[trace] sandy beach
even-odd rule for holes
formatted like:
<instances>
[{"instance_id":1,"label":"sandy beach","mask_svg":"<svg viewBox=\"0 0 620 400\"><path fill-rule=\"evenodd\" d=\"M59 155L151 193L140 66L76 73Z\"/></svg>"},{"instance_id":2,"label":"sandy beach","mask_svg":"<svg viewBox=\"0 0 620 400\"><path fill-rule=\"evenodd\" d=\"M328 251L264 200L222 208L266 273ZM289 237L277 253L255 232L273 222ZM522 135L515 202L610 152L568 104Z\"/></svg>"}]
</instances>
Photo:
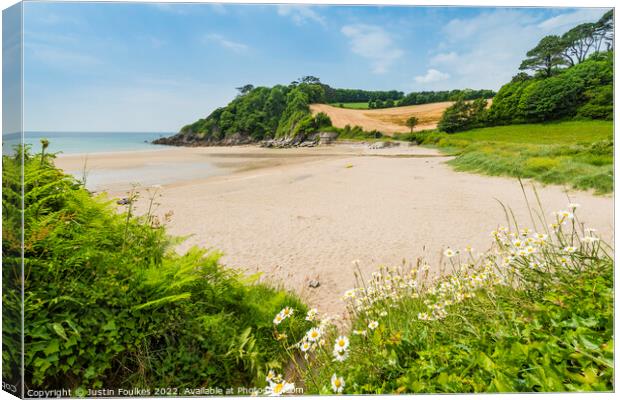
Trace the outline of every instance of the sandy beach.
<instances>
[{"instance_id":1,"label":"sandy beach","mask_svg":"<svg viewBox=\"0 0 620 400\"><path fill-rule=\"evenodd\" d=\"M485 251L491 244L490 232L499 225L506 224L504 212L499 202L513 209L515 215L523 225L531 225L530 216L518 180L456 172L445 162L450 159L431 149L404 145L396 148L372 150L362 144L341 144L327 147L275 150L255 147L167 148L151 151L89 154L86 163L92 189L106 192L112 197L124 197L132 182L145 186L160 184L157 214L175 213L167 226L172 235L192 235L177 249L181 252L194 245L220 250L224 253L222 260L228 266L251 272L264 272L263 279L278 282L299 294L322 312L341 313L345 309L340 295L355 284L353 260L358 260L363 273L368 276L381 265L394 265L424 257L437 269L443 249L449 246L456 250L470 244L477 251ZM596 227L603 238L611 240L613 232L613 198L579 191L566 191L561 187L536 185L549 219L552 211L565 209L569 201L579 203L578 217L587 227ZM67 155L58 157L55 164L66 171L79 175L85 164L85 155ZM144 211L147 197L144 191L137 210ZM535 204L530 182L526 182L528 199ZM309 280L319 280L319 288L308 288Z\"/></svg>"}]
</instances>

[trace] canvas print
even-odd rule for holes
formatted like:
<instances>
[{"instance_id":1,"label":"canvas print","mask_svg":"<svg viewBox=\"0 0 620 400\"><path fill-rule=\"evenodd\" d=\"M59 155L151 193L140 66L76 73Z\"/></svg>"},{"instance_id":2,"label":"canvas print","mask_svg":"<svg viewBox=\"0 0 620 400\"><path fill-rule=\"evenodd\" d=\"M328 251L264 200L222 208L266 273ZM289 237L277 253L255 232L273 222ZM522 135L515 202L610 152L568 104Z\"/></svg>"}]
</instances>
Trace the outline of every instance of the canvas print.
<instances>
[{"instance_id":1,"label":"canvas print","mask_svg":"<svg viewBox=\"0 0 620 400\"><path fill-rule=\"evenodd\" d=\"M613 217L614 7L511 7L387 5L23 1L3 10L2 289L2 390L19 397L237 396L574 392L614 392L614 228Z\"/></svg>"}]
</instances>

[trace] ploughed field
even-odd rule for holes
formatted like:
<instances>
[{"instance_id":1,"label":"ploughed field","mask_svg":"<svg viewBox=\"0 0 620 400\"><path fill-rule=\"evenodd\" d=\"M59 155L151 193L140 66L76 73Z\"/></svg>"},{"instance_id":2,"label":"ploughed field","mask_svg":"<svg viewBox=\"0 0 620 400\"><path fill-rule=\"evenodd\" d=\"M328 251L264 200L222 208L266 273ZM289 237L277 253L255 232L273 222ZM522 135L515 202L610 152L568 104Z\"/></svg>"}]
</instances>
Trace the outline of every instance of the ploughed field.
<instances>
[{"instance_id":1,"label":"ploughed field","mask_svg":"<svg viewBox=\"0 0 620 400\"><path fill-rule=\"evenodd\" d=\"M345 108L324 104L315 104L309 105L313 114L324 112L329 116L334 126L339 128L343 128L347 125L353 126L357 125L362 127L365 131L377 130L384 134L389 135L396 133L402 133L411 131L406 125L406 120L414 115L419 120L418 124L413 131L418 131L436 128L437 124L446 108L448 108L453 102L448 101L419 105L408 106L377 109L355 109Z\"/></svg>"}]
</instances>

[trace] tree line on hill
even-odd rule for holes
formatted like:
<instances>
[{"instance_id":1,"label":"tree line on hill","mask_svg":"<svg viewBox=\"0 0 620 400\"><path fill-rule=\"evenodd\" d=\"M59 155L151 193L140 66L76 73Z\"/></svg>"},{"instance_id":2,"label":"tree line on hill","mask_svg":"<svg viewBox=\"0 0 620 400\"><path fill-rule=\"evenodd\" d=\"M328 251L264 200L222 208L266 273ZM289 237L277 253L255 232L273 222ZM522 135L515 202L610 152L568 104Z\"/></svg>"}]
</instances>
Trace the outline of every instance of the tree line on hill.
<instances>
[{"instance_id":1,"label":"tree line on hill","mask_svg":"<svg viewBox=\"0 0 620 400\"><path fill-rule=\"evenodd\" d=\"M485 126L549 121L568 118L601 119L613 119L613 10L609 10L597 22L580 24L560 36L554 35L544 36L536 46L529 51L519 68L522 72L514 76L511 81L501 87L489 109L485 100L468 101L462 97L446 110L438 125L439 130L450 133Z\"/></svg>"},{"instance_id":2,"label":"tree line on hill","mask_svg":"<svg viewBox=\"0 0 620 400\"><path fill-rule=\"evenodd\" d=\"M488 90L458 90L434 92L414 92L404 97L404 93L395 90L387 91L369 91L354 89L335 89L321 82L319 78L312 76L305 76L286 85L277 85L273 87L258 87L248 84L236 88L239 93L227 106L216 109L209 115L183 127L177 134L171 137L158 139L153 143L160 144L183 145L228 145L252 143L270 139L295 138L299 142L309 135L331 126L331 121L327 115L323 113L313 116L309 106L314 103L354 102L369 101L372 109L399 105L422 104L429 102L449 100L459 95L466 99L492 96L493 92Z\"/></svg>"}]
</instances>

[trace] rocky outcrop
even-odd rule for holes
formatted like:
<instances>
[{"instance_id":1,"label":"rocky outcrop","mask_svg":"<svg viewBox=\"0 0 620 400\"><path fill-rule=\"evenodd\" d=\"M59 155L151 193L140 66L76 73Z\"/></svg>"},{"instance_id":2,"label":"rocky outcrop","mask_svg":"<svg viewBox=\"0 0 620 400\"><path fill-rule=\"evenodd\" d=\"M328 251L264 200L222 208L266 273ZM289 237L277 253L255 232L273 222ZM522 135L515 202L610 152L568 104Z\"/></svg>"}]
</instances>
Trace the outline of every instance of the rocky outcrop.
<instances>
[{"instance_id":1,"label":"rocky outcrop","mask_svg":"<svg viewBox=\"0 0 620 400\"><path fill-rule=\"evenodd\" d=\"M229 135L223 139L215 140L213 138L205 139L195 134L179 133L170 137L164 137L155 140L151 143L156 144L178 146L196 147L207 146L228 146L243 145L257 143L257 141L246 135L239 133Z\"/></svg>"},{"instance_id":2,"label":"rocky outcrop","mask_svg":"<svg viewBox=\"0 0 620 400\"><path fill-rule=\"evenodd\" d=\"M383 149L387 148L400 146L400 142L388 141L379 141L368 145L369 149Z\"/></svg>"},{"instance_id":3,"label":"rocky outcrop","mask_svg":"<svg viewBox=\"0 0 620 400\"><path fill-rule=\"evenodd\" d=\"M337 138L338 134L334 132L319 132L308 135L298 135L294 137L287 137L276 139L269 139L261 141L257 141L246 135L239 133L229 135L222 139L215 140L212 138L205 139L197 134L184 132L186 133L178 133L174 136L161 138L157 139L152 142L154 144L195 147L204 146L230 146L252 144L259 143L260 147L271 148L310 147L332 143Z\"/></svg>"}]
</instances>

